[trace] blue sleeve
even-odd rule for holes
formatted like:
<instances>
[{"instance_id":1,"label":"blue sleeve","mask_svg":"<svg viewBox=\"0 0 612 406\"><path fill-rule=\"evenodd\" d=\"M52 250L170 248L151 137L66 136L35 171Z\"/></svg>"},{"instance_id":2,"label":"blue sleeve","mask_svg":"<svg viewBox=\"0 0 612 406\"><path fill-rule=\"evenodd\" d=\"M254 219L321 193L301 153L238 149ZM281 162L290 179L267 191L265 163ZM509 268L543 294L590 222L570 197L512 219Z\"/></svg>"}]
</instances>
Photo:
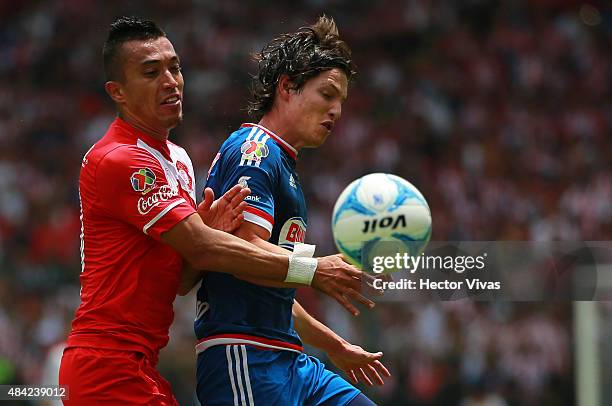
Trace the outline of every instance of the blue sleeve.
<instances>
[{"instance_id":1,"label":"blue sleeve","mask_svg":"<svg viewBox=\"0 0 612 406\"><path fill-rule=\"evenodd\" d=\"M246 140L243 144L230 142L222 148L218 162L212 168L208 179L207 186L212 188L216 196L220 196L232 187L239 183L251 189L251 195L246 198L248 206L244 214L245 220L259 225L272 233L274 222L274 195L280 172L280 151L271 139L268 143L257 146L264 151L259 158L247 159L255 155L244 152L249 152Z\"/></svg>"}]
</instances>

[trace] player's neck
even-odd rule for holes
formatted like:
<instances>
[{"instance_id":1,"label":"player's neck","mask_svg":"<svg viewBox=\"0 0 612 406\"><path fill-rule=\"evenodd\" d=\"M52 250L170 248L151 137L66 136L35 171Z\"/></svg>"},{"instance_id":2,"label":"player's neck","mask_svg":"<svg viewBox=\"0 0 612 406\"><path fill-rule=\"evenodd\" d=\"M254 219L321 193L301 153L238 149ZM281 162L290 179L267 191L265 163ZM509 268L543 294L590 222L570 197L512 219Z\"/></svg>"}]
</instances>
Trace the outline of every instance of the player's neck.
<instances>
[{"instance_id":1,"label":"player's neck","mask_svg":"<svg viewBox=\"0 0 612 406\"><path fill-rule=\"evenodd\" d=\"M125 111L120 111L118 114L119 117L135 128L151 137L156 139L160 141L165 141L168 139L170 130L164 129L156 129L148 125L141 120L136 116Z\"/></svg>"},{"instance_id":2,"label":"player's neck","mask_svg":"<svg viewBox=\"0 0 612 406\"><path fill-rule=\"evenodd\" d=\"M281 121L276 119L273 115L268 114L261 119L258 124L266 128L271 131L290 145L297 151L302 147L299 142L299 140L294 139L291 133L285 130L290 127L283 125Z\"/></svg>"}]
</instances>

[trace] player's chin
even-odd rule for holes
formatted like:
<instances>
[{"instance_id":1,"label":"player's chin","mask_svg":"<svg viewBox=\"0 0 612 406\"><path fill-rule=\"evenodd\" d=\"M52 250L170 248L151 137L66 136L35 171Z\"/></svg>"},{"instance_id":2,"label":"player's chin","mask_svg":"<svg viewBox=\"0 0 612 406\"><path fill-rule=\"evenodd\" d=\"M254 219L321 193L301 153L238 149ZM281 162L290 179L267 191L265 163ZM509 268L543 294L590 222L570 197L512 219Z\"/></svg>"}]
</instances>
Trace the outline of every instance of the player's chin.
<instances>
[{"instance_id":1,"label":"player's chin","mask_svg":"<svg viewBox=\"0 0 612 406\"><path fill-rule=\"evenodd\" d=\"M321 138L319 140L319 144L316 146L320 146L323 145L326 141L328 137L329 133L327 134Z\"/></svg>"},{"instance_id":2,"label":"player's chin","mask_svg":"<svg viewBox=\"0 0 612 406\"><path fill-rule=\"evenodd\" d=\"M311 147L315 148L320 146L324 144L328 137L330 133L331 132L327 130L324 132L317 133L316 136L312 138L311 143Z\"/></svg>"},{"instance_id":3,"label":"player's chin","mask_svg":"<svg viewBox=\"0 0 612 406\"><path fill-rule=\"evenodd\" d=\"M177 126L182 122L183 118L182 112L178 113L180 114L163 117L163 120L165 125L164 126L169 129L175 128Z\"/></svg>"}]
</instances>

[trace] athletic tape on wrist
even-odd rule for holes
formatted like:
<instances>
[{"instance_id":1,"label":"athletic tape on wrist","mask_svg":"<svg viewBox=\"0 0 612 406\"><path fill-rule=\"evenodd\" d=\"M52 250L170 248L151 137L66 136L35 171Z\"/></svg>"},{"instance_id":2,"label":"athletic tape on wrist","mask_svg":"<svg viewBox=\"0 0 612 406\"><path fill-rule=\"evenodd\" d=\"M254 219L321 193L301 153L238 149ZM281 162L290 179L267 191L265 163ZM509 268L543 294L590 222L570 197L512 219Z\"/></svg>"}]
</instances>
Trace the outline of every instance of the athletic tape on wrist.
<instances>
[{"instance_id":1,"label":"athletic tape on wrist","mask_svg":"<svg viewBox=\"0 0 612 406\"><path fill-rule=\"evenodd\" d=\"M305 257L312 258L314 255L316 247L316 245L300 243L296 243L294 246L293 252L292 256L299 257Z\"/></svg>"},{"instance_id":2,"label":"athletic tape on wrist","mask_svg":"<svg viewBox=\"0 0 612 406\"><path fill-rule=\"evenodd\" d=\"M289 259L289 266L285 282L292 283L296 283L306 285L310 285L316 271L318 262L316 258L312 258L314 254L316 246L309 244L303 244L295 244L293 252Z\"/></svg>"}]
</instances>

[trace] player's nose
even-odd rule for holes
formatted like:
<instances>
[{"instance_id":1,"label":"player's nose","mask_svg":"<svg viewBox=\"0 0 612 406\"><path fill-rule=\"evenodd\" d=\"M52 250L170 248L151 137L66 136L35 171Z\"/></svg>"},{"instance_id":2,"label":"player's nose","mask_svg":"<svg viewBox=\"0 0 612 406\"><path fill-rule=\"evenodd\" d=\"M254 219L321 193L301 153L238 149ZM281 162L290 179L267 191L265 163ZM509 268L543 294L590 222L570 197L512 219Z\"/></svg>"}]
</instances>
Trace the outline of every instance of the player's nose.
<instances>
[{"instance_id":1,"label":"player's nose","mask_svg":"<svg viewBox=\"0 0 612 406\"><path fill-rule=\"evenodd\" d=\"M164 88L177 88L179 83L172 72L168 70L167 69L164 73L163 78L163 84Z\"/></svg>"},{"instance_id":2,"label":"player's nose","mask_svg":"<svg viewBox=\"0 0 612 406\"><path fill-rule=\"evenodd\" d=\"M342 103L338 102L337 103L333 103L333 104L328 113L330 117L333 121L337 121L340 118L342 110L341 104Z\"/></svg>"}]
</instances>

